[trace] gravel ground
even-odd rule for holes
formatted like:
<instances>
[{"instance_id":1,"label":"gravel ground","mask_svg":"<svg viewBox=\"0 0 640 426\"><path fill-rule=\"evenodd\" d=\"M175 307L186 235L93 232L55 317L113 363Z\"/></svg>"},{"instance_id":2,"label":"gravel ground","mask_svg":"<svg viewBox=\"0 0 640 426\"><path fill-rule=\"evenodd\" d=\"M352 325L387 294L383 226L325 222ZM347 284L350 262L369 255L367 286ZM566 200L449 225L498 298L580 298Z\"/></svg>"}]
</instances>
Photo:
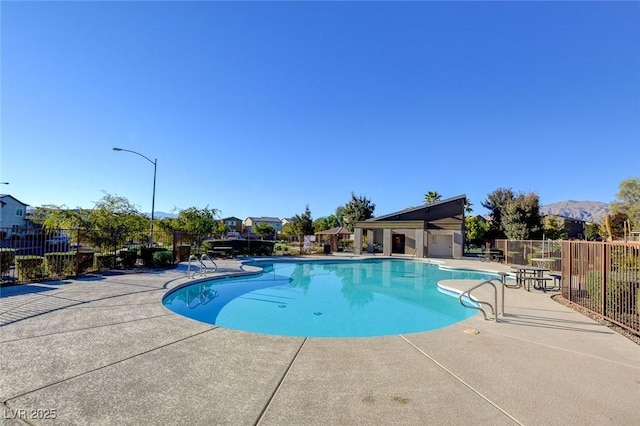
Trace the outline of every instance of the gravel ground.
<instances>
[{"instance_id":1,"label":"gravel ground","mask_svg":"<svg viewBox=\"0 0 640 426\"><path fill-rule=\"evenodd\" d=\"M610 328L620 334L626 337L635 343L640 345L640 335L632 333L631 332L608 321L577 305L571 303L559 295L555 295L551 298L561 304L571 308L596 321Z\"/></svg>"}]
</instances>

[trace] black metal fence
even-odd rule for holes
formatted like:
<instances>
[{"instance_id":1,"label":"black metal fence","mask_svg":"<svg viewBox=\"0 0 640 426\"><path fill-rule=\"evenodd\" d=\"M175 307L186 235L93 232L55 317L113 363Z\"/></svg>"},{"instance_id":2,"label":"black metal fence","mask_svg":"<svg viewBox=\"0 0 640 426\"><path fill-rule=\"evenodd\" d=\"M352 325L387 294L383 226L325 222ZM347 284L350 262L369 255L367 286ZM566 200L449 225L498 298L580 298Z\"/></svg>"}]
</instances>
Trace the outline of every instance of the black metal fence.
<instances>
[{"instance_id":1,"label":"black metal fence","mask_svg":"<svg viewBox=\"0 0 640 426\"><path fill-rule=\"evenodd\" d=\"M152 240L154 245L149 245L149 229L82 230L78 229L60 229L53 231L36 228L13 229L5 228L0 230L0 275L2 283L19 283L75 277L85 274L99 271L119 269L131 269L149 267L165 267L175 263L188 260L191 254L211 253L224 248L227 256L246 255L269 255L273 253L274 241L248 240L215 240L212 235L155 230Z\"/></svg>"},{"instance_id":2,"label":"black metal fence","mask_svg":"<svg viewBox=\"0 0 640 426\"><path fill-rule=\"evenodd\" d=\"M109 269L119 269L149 266L153 261L153 252L165 249L171 253L164 257L169 264L173 261L173 235L160 232L154 233L152 248L148 247L148 229L140 230L95 230L59 229L54 231L37 228L0 228L0 274L2 283L13 282L17 283L68 277Z\"/></svg>"}]
</instances>

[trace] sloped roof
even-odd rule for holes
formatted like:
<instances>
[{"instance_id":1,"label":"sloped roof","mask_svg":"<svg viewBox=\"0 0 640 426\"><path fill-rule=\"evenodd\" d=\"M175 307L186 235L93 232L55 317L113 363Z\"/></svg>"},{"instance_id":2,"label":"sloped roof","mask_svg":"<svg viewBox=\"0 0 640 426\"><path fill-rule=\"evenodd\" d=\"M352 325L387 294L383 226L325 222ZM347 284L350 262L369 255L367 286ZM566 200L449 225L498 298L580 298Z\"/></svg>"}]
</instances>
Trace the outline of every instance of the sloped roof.
<instances>
[{"instance_id":1,"label":"sloped roof","mask_svg":"<svg viewBox=\"0 0 640 426\"><path fill-rule=\"evenodd\" d=\"M248 218L244 220L246 220L248 219L252 221L263 222L279 222L280 224L281 220L279 218L275 217L246 217Z\"/></svg>"},{"instance_id":2,"label":"sloped roof","mask_svg":"<svg viewBox=\"0 0 640 426\"><path fill-rule=\"evenodd\" d=\"M20 204L24 205L25 206L30 206L27 204L22 202L11 195L7 194L0 194L0 199L2 198L9 197L11 198Z\"/></svg>"},{"instance_id":3,"label":"sloped roof","mask_svg":"<svg viewBox=\"0 0 640 426\"><path fill-rule=\"evenodd\" d=\"M372 222L389 218L397 215L429 208L435 206L444 204L461 199L466 199L466 195L462 194L462 195L457 196L427 204L417 207L403 209L403 210L376 217L366 220L366 222Z\"/></svg>"},{"instance_id":4,"label":"sloped roof","mask_svg":"<svg viewBox=\"0 0 640 426\"><path fill-rule=\"evenodd\" d=\"M324 231L316 232L316 234L321 235L345 235L353 233L351 232L347 229L343 227L335 227L337 228L332 228Z\"/></svg>"}]
</instances>

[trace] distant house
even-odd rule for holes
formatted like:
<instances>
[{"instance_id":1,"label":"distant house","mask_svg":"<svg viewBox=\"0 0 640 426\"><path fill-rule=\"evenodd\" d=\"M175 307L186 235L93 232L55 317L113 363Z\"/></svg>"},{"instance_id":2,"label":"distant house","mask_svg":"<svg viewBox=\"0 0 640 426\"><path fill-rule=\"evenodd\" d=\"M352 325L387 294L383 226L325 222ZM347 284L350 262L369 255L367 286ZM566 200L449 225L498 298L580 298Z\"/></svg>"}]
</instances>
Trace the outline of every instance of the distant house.
<instances>
[{"instance_id":1,"label":"distant house","mask_svg":"<svg viewBox=\"0 0 640 426\"><path fill-rule=\"evenodd\" d=\"M283 227L289 223L292 222L293 219L291 218L282 218L281 221L282 227Z\"/></svg>"},{"instance_id":2,"label":"distant house","mask_svg":"<svg viewBox=\"0 0 640 426\"><path fill-rule=\"evenodd\" d=\"M238 235L242 233L243 227L243 222L240 218L234 217L227 217L220 219L220 222L228 228L227 235L231 234Z\"/></svg>"},{"instance_id":3,"label":"distant house","mask_svg":"<svg viewBox=\"0 0 640 426\"><path fill-rule=\"evenodd\" d=\"M375 247L382 246L383 255L402 254L423 257L462 258L465 231L464 218L467 201L465 194L455 197L381 216L364 221L356 222L355 227L355 233L354 254L362 254L363 230L367 230L367 252L373 253Z\"/></svg>"},{"instance_id":4,"label":"distant house","mask_svg":"<svg viewBox=\"0 0 640 426\"><path fill-rule=\"evenodd\" d=\"M553 219L559 222L564 226L566 233L565 238L570 239L585 239L585 230L588 223L585 221L578 219L567 217L555 215L547 215L544 217Z\"/></svg>"},{"instance_id":5,"label":"distant house","mask_svg":"<svg viewBox=\"0 0 640 426\"><path fill-rule=\"evenodd\" d=\"M11 233L19 228L23 228L27 225L26 214L26 210L28 205L7 194L0 194L0 227L4 233L4 237L10 237Z\"/></svg>"},{"instance_id":6,"label":"distant house","mask_svg":"<svg viewBox=\"0 0 640 426\"><path fill-rule=\"evenodd\" d=\"M263 224L272 226L275 230L277 234L282 231L282 223L281 219L274 217L247 217L244 221L244 231L247 236L254 235L253 227L259 224Z\"/></svg>"},{"instance_id":7,"label":"distant house","mask_svg":"<svg viewBox=\"0 0 640 426\"><path fill-rule=\"evenodd\" d=\"M493 219L491 215L487 214L483 215L478 215L476 216L477 218L485 223L489 224L491 223Z\"/></svg>"}]
</instances>

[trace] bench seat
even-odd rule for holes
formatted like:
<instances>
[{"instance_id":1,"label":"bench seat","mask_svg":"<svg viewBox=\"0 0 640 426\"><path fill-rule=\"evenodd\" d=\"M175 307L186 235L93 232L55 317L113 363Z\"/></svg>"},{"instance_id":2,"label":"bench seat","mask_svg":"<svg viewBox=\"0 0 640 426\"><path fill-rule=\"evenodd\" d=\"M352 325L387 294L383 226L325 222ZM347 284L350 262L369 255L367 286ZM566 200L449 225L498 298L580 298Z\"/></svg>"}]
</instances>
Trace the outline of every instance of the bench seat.
<instances>
[{"instance_id":1,"label":"bench seat","mask_svg":"<svg viewBox=\"0 0 640 426\"><path fill-rule=\"evenodd\" d=\"M529 291L532 282L534 289L539 289L547 292L547 282L551 281L553 278L549 277L529 276L522 276L521 279L524 283L526 290Z\"/></svg>"}]
</instances>

